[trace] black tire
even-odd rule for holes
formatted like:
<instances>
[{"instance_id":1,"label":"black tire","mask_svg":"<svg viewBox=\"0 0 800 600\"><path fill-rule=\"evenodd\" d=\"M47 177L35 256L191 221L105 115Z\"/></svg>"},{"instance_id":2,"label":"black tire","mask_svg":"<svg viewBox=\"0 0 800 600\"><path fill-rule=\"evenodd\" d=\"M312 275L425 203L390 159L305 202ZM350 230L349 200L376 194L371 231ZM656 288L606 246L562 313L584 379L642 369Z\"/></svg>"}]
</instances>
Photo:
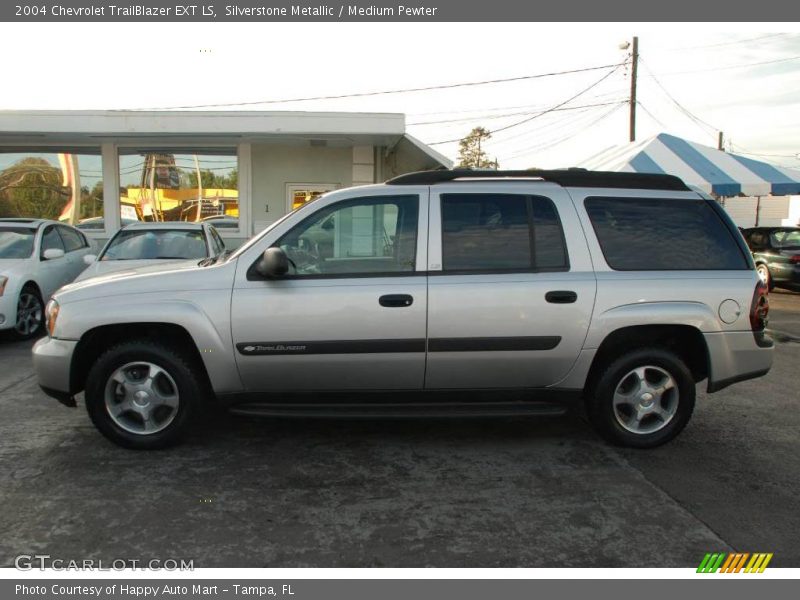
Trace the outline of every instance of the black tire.
<instances>
[{"instance_id":1,"label":"black tire","mask_svg":"<svg viewBox=\"0 0 800 600\"><path fill-rule=\"evenodd\" d=\"M606 440L616 445L637 448L652 448L670 441L680 433L691 418L695 403L695 382L690 370L679 356L667 349L654 347L633 350L611 361L602 369L586 391L586 408L590 421L598 433ZM622 386L628 375L637 368L651 366L656 375L661 375L660 369L672 376L675 392L669 392L671 400L677 403L672 416L661 428L652 432L635 433L623 426L614 405L614 396L618 386ZM657 427L662 419L650 414L647 423Z\"/></svg>"},{"instance_id":2,"label":"black tire","mask_svg":"<svg viewBox=\"0 0 800 600\"><path fill-rule=\"evenodd\" d=\"M767 265L763 263L759 263L756 267L757 273L758 271L760 277L764 280L768 287L769 292L773 290L775 286L772 276Z\"/></svg>"},{"instance_id":3,"label":"black tire","mask_svg":"<svg viewBox=\"0 0 800 600\"><path fill-rule=\"evenodd\" d=\"M123 342L110 348L98 358L88 373L85 388L85 404L92 422L103 435L116 444L125 448L146 450L163 448L177 443L196 421L204 409L208 399L207 380L201 366L187 353L176 347L149 339ZM106 405L106 387L115 385L109 380L116 371L126 365L139 362L152 364L162 369L171 379L177 389L177 409L168 425L156 432L150 433L129 431L119 425L111 415Z\"/></svg>"},{"instance_id":4,"label":"black tire","mask_svg":"<svg viewBox=\"0 0 800 600\"><path fill-rule=\"evenodd\" d=\"M17 301L17 325L11 331L12 337L17 340L29 340L41 336L45 330L44 303L38 290L34 285L28 284L23 287ZM19 321L21 310L30 311L35 311L37 315L32 315L34 326L28 330L19 329L21 325ZM33 305L22 306L29 302L35 303Z\"/></svg>"}]
</instances>

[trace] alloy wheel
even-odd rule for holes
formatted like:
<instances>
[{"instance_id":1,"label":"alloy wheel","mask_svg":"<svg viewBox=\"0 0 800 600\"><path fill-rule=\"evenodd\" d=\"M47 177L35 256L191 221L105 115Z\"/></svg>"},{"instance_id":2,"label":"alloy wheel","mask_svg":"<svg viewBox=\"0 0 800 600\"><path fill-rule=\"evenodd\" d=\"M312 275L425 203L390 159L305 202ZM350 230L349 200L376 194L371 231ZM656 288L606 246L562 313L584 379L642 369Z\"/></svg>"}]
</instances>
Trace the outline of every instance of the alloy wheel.
<instances>
[{"instance_id":1,"label":"alloy wheel","mask_svg":"<svg viewBox=\"0 0 800 600\"><path fill-rule=\"evenodd\" d=\"M108 379L105 389L105 407L112 421L121 428L131 433L142 435L148 435L160 432L170 425L177 415L180 402L178 388L174 380L166 370L151 362L142 361L128 363L116 369Z\"/></svg>"},{"instance_id":2,"label":"alloy wheel","mask_svg":"<svg viewBox=\"0 0 800 600\"><path fill-rule=\"evenodd\" d=\"M41 326L43 317L43 308L41 302L36 294L26 290L21 293L17 305L17 318L15 328L16 333L23 337L27 337L37 332Z\"/></svg>"},{"instance_id":3,"label":"alloy wheel","mask_svg":"<svg viewBox=\"0 0 800 600\"><path fill-rule=\"evenodd\" d=\"M616 387L613 398L614 414L619 425L631 433L640 434L651 434L662 429L673 420L677 411L679 399L679 392L676 380L669 372L659 366L647 365L635 368L622 377Z\"/></svg>"}]
</instances>

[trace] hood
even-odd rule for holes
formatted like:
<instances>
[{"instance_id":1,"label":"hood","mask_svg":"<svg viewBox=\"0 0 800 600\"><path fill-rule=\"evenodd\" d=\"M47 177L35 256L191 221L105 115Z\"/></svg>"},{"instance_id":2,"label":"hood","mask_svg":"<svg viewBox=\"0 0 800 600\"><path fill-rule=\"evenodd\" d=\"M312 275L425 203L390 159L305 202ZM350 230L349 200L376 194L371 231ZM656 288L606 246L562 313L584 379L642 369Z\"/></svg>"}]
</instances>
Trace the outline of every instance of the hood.
<instances>
[{"instance_id":1,"label":"hood","mask_svg":"<svg viewBox=\"0 0 800 600\"><path fill-rule=\"evenodd\" d=\"M75 280L76 283L87 279L112 273L126 274L130 275L142 272L149 272L144 267L153 267L159 270L185 264L186 267L191 266L196 266L200 259L194 259L183 261L177 261L173 259L141 259L137 260L117 260L95 261L88 266Z\"/></svg>"},{"instance_id":2,"label":"hood","mask_svg":"<svg viewBox=\"0 0 800 600\"><path fill-rule=\"evenodd\" d=\"M96 300L116 296L129 296L139 294L162 292L179 292L230 287L236 266L236 261L205 267L198 266L199 259L192 259L187 261L152 264L135 268L126 269L90 277L64 286L54 296L61 304L85 300Z\"/></svg>"}]
</instances>

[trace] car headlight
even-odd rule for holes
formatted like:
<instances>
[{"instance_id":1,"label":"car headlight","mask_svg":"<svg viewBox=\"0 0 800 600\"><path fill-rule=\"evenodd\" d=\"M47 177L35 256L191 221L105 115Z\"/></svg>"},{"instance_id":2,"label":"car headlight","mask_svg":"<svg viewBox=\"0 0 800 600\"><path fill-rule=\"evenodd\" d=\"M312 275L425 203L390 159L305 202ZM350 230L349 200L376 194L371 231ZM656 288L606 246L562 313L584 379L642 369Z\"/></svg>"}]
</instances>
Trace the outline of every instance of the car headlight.
<instances>
[{"instance_id":1,"label":"car headlight","mask_svg":"<svg viewBox=\"0 0 800 600\"><path fill-rule=\"evenodd\" d=\"M4 276L0 276L0 297L2 297L8 280L8 278Z\"/></svg>"},{"instance_id":2,"label":"car headlight","mask_svg":"<svg viewBox=\"0 0 800 600\"><path fill-rule=\"evenodd\" d=\"M51 299L48 303L45 310L47 332L52 337L53 337L60 308L58 303L55 299Z\"/></svg>"}]
</instances>

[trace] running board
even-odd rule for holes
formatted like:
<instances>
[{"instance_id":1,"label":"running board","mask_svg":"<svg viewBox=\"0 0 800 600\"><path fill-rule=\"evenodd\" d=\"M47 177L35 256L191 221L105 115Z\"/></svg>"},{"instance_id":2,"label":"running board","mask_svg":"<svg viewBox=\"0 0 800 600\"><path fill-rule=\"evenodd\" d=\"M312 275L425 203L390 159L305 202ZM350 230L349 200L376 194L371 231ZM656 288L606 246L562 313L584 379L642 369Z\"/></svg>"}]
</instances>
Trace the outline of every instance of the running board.
<instances>
[{"instance_id":1,"label":"running board","mask_svg":"<svg viewBox=\"0 0 800 600\"><path fill-rule=\"evenodd\" d=\"M569 406L561 403L543 402L506 402L442 403L377 403L373 404L335 403L272 403L255 402L233 406L228 410L233 414L243 416L276 417L296 418L301 417L350 419L409 418L460 418L483 417L540 416L553 416L562 415L569 411Z\"/></svg>"}]
</instances>

